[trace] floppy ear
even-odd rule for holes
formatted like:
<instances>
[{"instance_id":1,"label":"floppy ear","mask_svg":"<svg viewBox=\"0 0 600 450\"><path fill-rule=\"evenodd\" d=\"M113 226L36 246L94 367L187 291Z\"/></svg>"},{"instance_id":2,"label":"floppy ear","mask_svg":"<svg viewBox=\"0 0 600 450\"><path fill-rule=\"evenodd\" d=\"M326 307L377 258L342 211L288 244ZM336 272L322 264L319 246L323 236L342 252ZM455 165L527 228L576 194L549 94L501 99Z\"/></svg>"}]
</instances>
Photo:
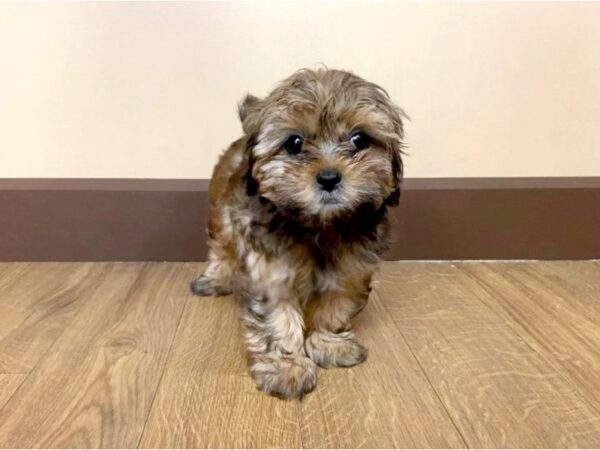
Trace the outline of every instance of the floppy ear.
<instances>
[{"instance_id":1,"label":"floppy ear","mask_svg":"<svg viewBox=\"0 0 600 450\"><path fill-rule=\"evenodd\" d=\"M246 139L246 150L247 168L244 176L246 187L246 192L248 196L253 196L257 194L258 190L258 183L252 175L252 170L254 162L251 152L252 147L255 145L255 140L259 130L259 115L262 107L262 103L260 99L248 93L238 105L238 113Z\"/></svg>"},{"instance_id":2,"label":"floppy ear","mask_svg":"<svg viewBox=\"0 0 600 450\"><path fill-rule=\"evenodd\" d=\"M249 196L255 196L258 192L258 181L253 177L252 172L254 164L254 158L252 157L251 150L254 144L254 140L253 136L249 136L246 141L246 157L247 165L246 172L244 178L246 189L246 194Z\"/></svg>"},{"instance_id":3,"label":"floppy ear","mask_svg":"<svg viewBox=\"0 0 600 450\"><path fill-rule=\"evenodd\" d=\"M403 174L402 147L403 149L402 140L404 135L403 128L402 117L407 118L409 117L399 108L395 108L393 116L393 120L395 131L397 136L397 140L391 149L392 154L392 158L391 162L395 188L385 200L385 204L389 206L396 206L399 204Z\"/></svg>"},{"instance_id":4,"label":"floppy ear","mask_svg":"<svg viewBox=\"0 0 600 450\"><path fill-rule=\"evenodd\" d=\"M262 107L262 103L260 99L250 94L247 94L238 105L238 112L244 133L248 136L255 134L258 130L259 126L259 114Z\"/></svg>"},{"instance_id":5,"label":"floppy ear","mask_svg":"<svg viewBox=\"0 0 600 450\"><path fill-rule=\"evenodd\" d=\"M393 149L392 158L391 162L395 188L385 200L385 204L389 206L397 206L399 203L401 191L401 185L403 173L403 163L401 157L401 153L400 149Z\"/></svg>"}]
</instances>

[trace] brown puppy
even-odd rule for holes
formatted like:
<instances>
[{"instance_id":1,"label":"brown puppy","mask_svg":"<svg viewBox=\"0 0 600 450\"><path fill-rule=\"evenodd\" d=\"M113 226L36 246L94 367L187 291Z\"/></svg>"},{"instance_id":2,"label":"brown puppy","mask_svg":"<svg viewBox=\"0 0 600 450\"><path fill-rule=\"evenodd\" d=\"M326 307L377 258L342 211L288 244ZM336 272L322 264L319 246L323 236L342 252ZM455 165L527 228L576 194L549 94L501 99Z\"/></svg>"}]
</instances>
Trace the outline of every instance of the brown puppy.
<instances>
[{"instance_id":1,"label":"brown puppy","mask_svg":"<svg viewBox=\"0 0 600 450\"><path fill-rule=\"evenodd\" d=\"M260 390L285 398L300 397L315 388L318 367L353 366L365 360L367 351L353 337L350 320L365 307L370 290L370 282L382 252L388 248L390 230L387 209L398 204L402 174L401 150L403 134L402 111L393 105L383 89L348 72L322 69L314 71L305 69L294 73L263 100L248 95L238 108L245 135L232 144L221 157L214 171L209 190L209 264L205 271L191 286L197 295L223 295L233 292L243 303L242 319L248 351L250 371Z\"/></svg>"}]
</instances>

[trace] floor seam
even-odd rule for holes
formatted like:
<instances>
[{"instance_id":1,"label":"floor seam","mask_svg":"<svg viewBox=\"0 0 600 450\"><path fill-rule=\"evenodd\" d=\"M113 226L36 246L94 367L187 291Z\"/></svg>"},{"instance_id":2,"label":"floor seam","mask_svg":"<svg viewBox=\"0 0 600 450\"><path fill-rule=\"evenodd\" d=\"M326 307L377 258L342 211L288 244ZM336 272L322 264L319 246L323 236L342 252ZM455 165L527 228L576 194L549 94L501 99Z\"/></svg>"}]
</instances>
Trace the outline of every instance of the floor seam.
<instances>
[{"instance_id":1,"label":"floor seam","mask_svg":"<svg viewBox=\"0 0 600 450\"><path fill-rule=\"evenodd\" d=\"M77 310L72 319L68 321L56 338L48 348L41 356L29 372L26 372L26 375L23 380L0 409L0 414L20 389L21 387L37 369L40 364L45 360L47 356L55 346L56 344L64 334L71 324L74 322L81 312L84 305L83 303ZM105 278L110 270L110 266L106 263L104 269L100 275L103 280ZM92 294L97 291L100 283L99 283L92 289ZM133 285L137 281L139 274L138 275L132 284ZM140 268L140 275L142 271Z\"/></svg>"},{"instance_id":2,"label":"floor seam","mask_svg":"<svg viewBox=\"0 0 600 450\"><path fill-rule=\"evenodd\" d=\"M180 331L182 320L184 316L184 312L187 310L188 306L193 299L188 299L185 304L180 313L175 331L171 340L165 361L164 366L162 371L148 411L141 433L135 448L139 448L144 436L148 422L152 413L153 408L161 386L171 358L174 342Z\"/></svg>"},{"instance_id":3,"label":"floor seam","mask_svg":"<svg viewBox=\"0 0 600 450\"><path fill-rule=\"evenodd\" d=\"M305 445L304 438L302 430L303 429L302 424L302 419L301 421L302 415L301 410L302 404L301 406L300 401L297 401L296 411L298 423L299 431L300 444L300 448L306 449Z\"/></svg>"},{"instance_id":4,"label":"floor seam","mask_svg":"<svg viewBox=\"0 0 600 450\"><path fill-rule=\"evenodd\" d=\"M424 368L414 352L408 341L402 332L393 315L383 301L380 301L385 311L388 312L390 318L395 328L401 336L411 355L416 362L421 372L441 405L446 413L450 421L460 437L464 445L464 448L470 448L465 437L455 421L452 415L433 384L429 378Z\"/></svg>"},{"instance_id":5,"label":"floor seam","mask_svg":"<svg viewBox=\"0 0 600 450\"><path fill-rule=\"evenodd\" d=\"M587 399L572 382L570 378L565 377L561 371L557 370L554 364L527 341L523 336L521 331L522 327L520 325L514 326L514 320L508 312L500 305L504 315L507 315L512 320L508 321L508 325L524 344L540 358L544 363L548 365L565 384L570 387L576 396L585 404L598 414L600 414L600 410L594 404L590 403ZM474 275L462 267L456 267L472 281L476 283L486 294L495 299L496 298L488 284L481 281ZM486 307L489 311L498 316L501 317L498 313L476 295L474 294L478 301ZM563 366L558 364L559 367L564 370ZM467 286L466 288L473 293L471 289Z\"/></svg>"}]
</instances>

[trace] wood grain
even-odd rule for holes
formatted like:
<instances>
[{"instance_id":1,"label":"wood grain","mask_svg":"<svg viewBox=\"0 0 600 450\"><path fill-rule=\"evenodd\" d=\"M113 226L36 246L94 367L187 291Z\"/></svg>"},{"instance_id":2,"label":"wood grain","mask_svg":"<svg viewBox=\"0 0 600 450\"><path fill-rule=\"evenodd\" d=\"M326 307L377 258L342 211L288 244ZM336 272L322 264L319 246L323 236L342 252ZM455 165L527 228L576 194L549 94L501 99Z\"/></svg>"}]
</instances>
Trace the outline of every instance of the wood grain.
<instances>
[{"instance_id":1,"label":"wood grain","mask_svg":"<svg viewBox=\"0 0 600 450\"><path fill-rule=\"evenodd\" d=\"M386 263L374 284L371 302L356 321L356 335L370 349L368 361L356 368L320 370L317 389L301 402L278 400L257 391L246 370L236 302L231 297L199 298L188 294L188 283L202 268L195 263L36 263L0 264L0 369L0 397L0 447L98 447L102 448L213 447L341 448L367 447L600 447L599 379L600 307L600 263L592 262L527 263Z\"/></svg>"},{"instance_id":2,"label":"wood grain","mask_svg":"<svg viewBox=\"0 0 600 450\"><path fill-rule=\"evenodd\" d=\"M309 448L318 447L338 448L443 447L464 447L465 443L408 347L404 339L383 307L376 288L368 305L357 319L355 329L360 341L369 348L369 356L366 362L352 369L333 369L320 371L318 389L300 405L304 445Z\"/></svg>"},{"instance_id":3,"label":"wood grain","mask_svg":"<svg viewBox=\"0 0 600 450\"><path fill-rule=\"evenodd\" d=\"M480 295L481 300L492 309L511 323L527 343L564 377L584 394L584 398L600 413L600 315L600 265L596 263L567 263L547 263L463 264L459 266L481 288L489 295Z\"/></svg>"},{"instance_id":4,"label":"wood grain","mask_svg":"<svg viewBox=\"0 0 600 450\"><path fill-rule=\"evenodd\" d=\"M28 373L38 362L72 319L84 301L84 293L93 289L103 275L104 264L91 265L84 263L73 264L63 263L44 263L33 265L18 264L13 270L5 270L0 293L0 372L7 373Z\"/></svg>"},{"instance_id":5,"label":"wood grain","mask_svg":"<svg viewBox=\"0 0 600 450\"><path fill-rule=\"evenodd\" d=\"M258 392L246 372L243 348L237 327L237 307L231 298L192 299L186 308L177 339L173 346L172 355L141 443L142 447L306 447L351 447L426 446L461 447L464 443L407 348L403 347L393 323L382 314L367 310L361 326L375 333L364 342L375 347L386 340L391 344L374 349L376 361L382 357L378 365L367 363L352 370L320 370L318 389L300 403L284 402ZM418 421L419 427L411 426Z\"/></svg>"},{"instance_id":6,"label":"wood grain","mask_svg":"<svg viewBox=\"0 0 600 450\"><path fill-rule=\"evenodd\" d=\"M381 278L380 293L386 300L388 309L470 447L596 447L600 442L600 418L581 393L576 392L546 361L519 336L508 322L480 299L488 293L475 287L471 279L452 264L389 264Z\"/></svg>"},{"instance_id":7,"label":"wood grain","mask_svg":"<svg viewBox=\"0 0 600 450\"><path fill-rule=\"evenodd\" d=\"M27 263L11 262L10 263L4 262L0 262L0 287L4 288L11 283L11 281L18 277L27 270L28 265Z\"/></svg>"},{"instance_id":8,"label":"wood grain","mask_svg":"<svg viewBox=\"0 0 600 450\"><path fill-rule=\"evenodd\" d=\"M149 411L183 307L187 291L187 278L191 275L175 265L158 264L147 267L137 264L113 264L107 276L85 302L71 326L61 335L44 360L25 381L0 413L0 445L12 447L136 447Z\"/></svg>"},{"instance_id":9,"label":"wood grain","mask_svg":"<svg viewBox=\"0 0 600 450\"><path fill-rule=\"evenodd\" d=\"M26 374L0 374L0 410L3 408L26 377Z\"/></svg>"},{"instance_id":10,"label":"wood grain","mask_svg":"<svg viewBox=\"0 0 600 450\"><path fill-rule=\"evenodd\" d=\"M27 315L26 311L14 307L9 305L4 305L0 304L0 346L3 338L9 334L22 323L25 319ZM8 367L3 367L5 371ZM2 365L7 366L6 362Z\"/></svg>"},{"instance_id":11,"label":"wood grain","mask_svg":"<svg viewBox=\"0 0 600 450\"><path fill-rule=\"evenodd\" d=\"M238 323L238 306L232 297L210 298L195 297L188 300L163 379L157 394L140 446L144 448L165 447L187 448L194 447L301 447L301 439L296 403L285 402L258 392L246 371L244 351Z\"/></svg>"}]
</instances>

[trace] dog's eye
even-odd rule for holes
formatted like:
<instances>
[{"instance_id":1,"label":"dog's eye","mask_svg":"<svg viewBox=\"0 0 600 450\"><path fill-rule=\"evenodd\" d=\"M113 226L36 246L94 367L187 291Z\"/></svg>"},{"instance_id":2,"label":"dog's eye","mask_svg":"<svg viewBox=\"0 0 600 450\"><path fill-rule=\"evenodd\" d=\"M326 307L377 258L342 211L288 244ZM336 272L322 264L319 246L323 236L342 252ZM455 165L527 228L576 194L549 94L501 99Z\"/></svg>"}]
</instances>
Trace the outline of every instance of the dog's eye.
<instances>
[{"instance_id":1,"label":"dog's eye","mask_svg":"<svg viewBox=\"0 0 600 450\"><path fill-rule=\"evenodd\" d=\"M351 136L350 140L358 151L362 150L366 148L370 145L371 141L371 137L365 133L363 132L356 132Z\"/></svg>"},{"instance_id":2,"label":"dog's eye","mask_svg":"<svg viewBox=\"0 0 600 450\"><path fill-rule=\"evenodd\" d=\"M303 138L297 135L293 135L288 138L283 145L283 148L290 154L294 155L300 153L302 149L303 143Z\"/></svg>"}]
</instances>

